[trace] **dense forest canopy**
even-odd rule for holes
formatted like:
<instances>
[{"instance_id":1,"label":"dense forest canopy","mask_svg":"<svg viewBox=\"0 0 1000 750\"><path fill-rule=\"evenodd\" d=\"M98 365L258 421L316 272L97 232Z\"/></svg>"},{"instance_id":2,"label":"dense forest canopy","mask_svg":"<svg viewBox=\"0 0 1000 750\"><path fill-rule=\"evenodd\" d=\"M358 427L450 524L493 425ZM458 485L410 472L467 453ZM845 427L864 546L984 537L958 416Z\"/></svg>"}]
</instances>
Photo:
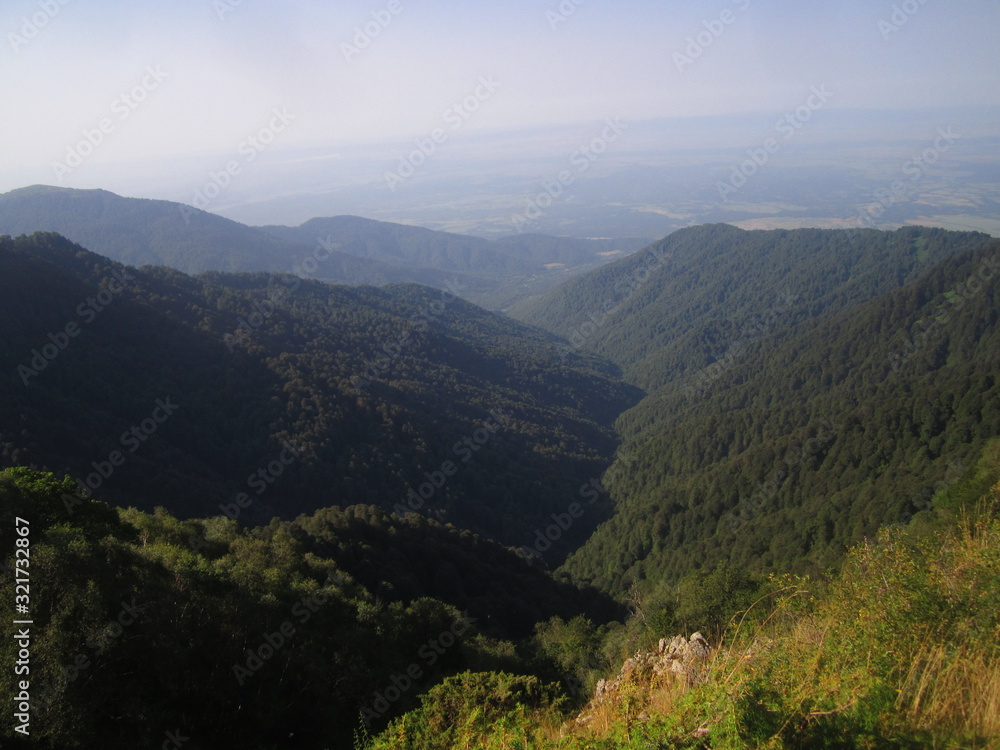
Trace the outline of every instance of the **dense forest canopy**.
<instances>
[{"instance_id":1,"label":"dense forest canopy","mask_svg":"<svg viewBox=\"0 0 1000 750\"><path fill-rule=\"evenodd\" d=\"M1000 295L993 280L1000 272L1000 242L949 259L900 289L841 312L781 328L747 346L735 359L722 365L694 392L683 379L661 388L622 415L617 424L623 440L616 463L603 480L616 504L616 514L569 560L567 571L618 592L636 578L657 581L724 561L758 571L821 571L837 562L847 547L875 534L879 527L901 524L931 506L936 487L960 476L988 440L1000 434Z\"/></svg>"},{"instance_id":2,"label":"dense forest canopy","mask_svg":"<svg viewBox=\"0 0 1000 750\"><path fill-rule=\"evenodd\" d=\"M568 282L541 298L519 304L511 312L512 316L569 338L573 350L596 352L620 365L626 379L650 391L678 378L688 378L695 388L704 369L768 334L808 320L843 311L903 285L954 254L980 248L991 240L987 234L912 227L886 232L871 230L744 230L720 223L681 229L643 251Z\"/></svg>"},{"instance_id":3,"label":"dense forest canopy","mask_svg":"<svg viewBox=\"0 0 1000 750\"><path fill-rule=\"evenodd\" d=\"M6 465L28 464L74 474L99 498L147 509L161 504L184 516L204 516L223 512L244 522L261 522L330 506L373 504L391 511L410 497L409 509L480 532L516 547L529 542L535 529L575 499L581 485L601 475L615 449L612 419L638 397L638 391L613 379L611 367L592 357L561 358L553 337L478 308L452 294L410 284L380 288L331 286L290 276L208 274L192 277L164 268L133 269L109 262L53 234L0 240L0 354L6 385L0 404L0 459ZM563 554L596 524L596 515L573 528L560 543ZM120 466L107 466L117 452L126 458ZM138 438L125 433L145 425ZM169 417L157 405L168 401Z\"/></svg>"}]
</instances>

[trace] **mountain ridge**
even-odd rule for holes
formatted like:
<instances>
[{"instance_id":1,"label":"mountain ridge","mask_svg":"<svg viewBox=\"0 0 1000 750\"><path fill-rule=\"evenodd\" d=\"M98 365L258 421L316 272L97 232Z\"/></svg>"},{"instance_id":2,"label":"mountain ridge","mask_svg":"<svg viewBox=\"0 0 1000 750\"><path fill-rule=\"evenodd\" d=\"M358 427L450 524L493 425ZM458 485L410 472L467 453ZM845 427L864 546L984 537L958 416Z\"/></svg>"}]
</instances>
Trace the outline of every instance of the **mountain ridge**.
<instances>
[{"instance_id":1,"label":"mountain ridge","mask_svg":"<svg viewBox=\"0 0 1000 750\"><path fill-rule=\"evenodd\" d=\"M762 331L848 307L896 287L953 254L980 246L993 238L981 233L910 227L888 232L872 230L743 230L723 223L681 229L642 251L571 280L542 298L521 302L508 312L511 316L573 340L575 349L595 352L619 364L628 380L652 392L676 377L690 377L719 360L733 343L753 341ZM622 282L642 270L644 256L654 252L663 258L640 284Z\"/></svg>"},{"instance_id":2,"label":"mountain ridge","mask_svg":"<svg viewBox=\"0 0 1000 750\"><path fill-rule=\"evenodd\" d=\"M606 262L609 253L635 251L647 243L644 239L582 240L567 238L508 237L502 242L356 217L315 218L297 227L252 227L181 203L143 198L126 198L102 189L82 190L42 185L35 185L0 194L0 233L14 235L53 230L114 260L133 265L165 265L186 273L263 271L291 273L336 283L375 284L410 282L443 288L451 281L462 285L466 298L498 310L521 298L548 289L572 273L584 271ZM549 248L539 259L533 248L541 246Z\"/></svg>"}]
</instances>

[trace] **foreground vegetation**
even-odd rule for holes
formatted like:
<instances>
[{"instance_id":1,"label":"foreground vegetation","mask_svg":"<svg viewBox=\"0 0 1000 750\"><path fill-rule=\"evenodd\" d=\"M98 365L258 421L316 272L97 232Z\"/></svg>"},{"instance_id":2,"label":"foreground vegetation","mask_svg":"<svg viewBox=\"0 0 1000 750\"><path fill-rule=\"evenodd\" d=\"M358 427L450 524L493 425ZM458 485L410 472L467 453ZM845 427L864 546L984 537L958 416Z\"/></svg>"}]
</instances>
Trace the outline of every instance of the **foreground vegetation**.
<instances>
[{"instance_id":1,"label":"foreground vegetation","mask_svg":"<svg viewBox=\"0 0 1000 750\"><path fill-rule=\"evenodd\" d=\"M839 573L822 580L774 575L760 580L727 565L631 599L631 614L622 623L601 597L555 581L497 545L413 516L398 520L373 507L338 509L250 530L224 518L188 521L75 499L72 480L19 468L0 473L4 549L13 549L12 516L31 518L33 744L50 748L157 746L180 725L192 748L340 748L405 749L804 748L993 747L1000 736L1000 444L994 441L972 469L935 498L935 509L852 549ZM635 651L655 648L658 638L703 629L714 648L697 681L656 675L647 668L626 669L600 701L587 703L599 678L612 679ZM16 647L9 638L0 645L0 664L13 664ZM0 586L5 608L13 601L13 577L4 574ZM10 714L0 717L0 737L13 737ZM0 700L10 701L12 685L0 683Z\"/></svg>"},{"instance_id":2,"label":"foreground vegetation","mask_svg":"<svg viewBox=\"0 0 1000 750\"><path fill-rule=\"evenodd\" d=\"M421 708L393 722L384 733L366 744L373 750L435 750L449 748L525 748L609 750L613 748L989 748L1000 742L1000 481L973 508L927 516L907 529L888 529L851 550L840 573L827 583L789 576L768 578L753 604L734 615L706 667L704 682L691 687L675 677L659 679L637 672L607 701L584 711L585 722L538 680L510 675L465 674L448 680L425 696ZM996 463L980 464L953 493L966 493L986 476L997 479Z\"/></svg>"}]
</instances>

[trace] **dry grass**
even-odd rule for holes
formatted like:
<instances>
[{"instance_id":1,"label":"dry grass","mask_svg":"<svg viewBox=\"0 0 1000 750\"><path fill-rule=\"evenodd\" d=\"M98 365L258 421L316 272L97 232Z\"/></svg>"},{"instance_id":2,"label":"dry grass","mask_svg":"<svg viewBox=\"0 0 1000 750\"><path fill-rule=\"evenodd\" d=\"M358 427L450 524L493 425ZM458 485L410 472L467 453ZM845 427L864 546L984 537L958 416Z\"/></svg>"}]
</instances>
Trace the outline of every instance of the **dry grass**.
<instances>
[{"instance_id":1,"label":"dry grass","mask_svg":"<svg viewBox=\"0 0 1000 750\"><path fill-rule=\"evenodd\" d=\"M784 748L808 738L854 738L860 748L895 737L945 746L1000 747L1000 618L995 610L1000 588L1000 525L996 519L998 484L989 499L928 546L912 544L892 533L854 550L841 576L817 602L810 599L808 582L787 577L775 580L774 605L767 617L735 621L710 657L708 684L689 689L680 681L658 685L643 678L628 686L629 708L623 694L590 709L590 724L572 733L602 741L630 736L637 716L682 718L685 731L671 735L683 747L701 747L700 732L710 732L713 742Z\"/></svg>"},{"instance_id":2,"label":"dry grass","mask_svg":"<svg viewBox=\"0 0 1000 750\"><path fill-rule=\"evenodd\" d=\"M668 681L651 691L646 707L646 711L651 714L667 715L673 712L679 698L688 690L680 679L673 679Z\"/></svg>"},{"instance_id":3,"label":"dry grass","mask_svg":"<svg viewBox=\"0 0 1000 750\"><path fill-rule=\"evenodd\" d=\"M1000 738L1000 661L966 647L955 649L943 644L936 644L927 648L914 661L902 687L896 704L903 724L917 730L946 730L959 736Z\"/></svg>"}]
</instances>

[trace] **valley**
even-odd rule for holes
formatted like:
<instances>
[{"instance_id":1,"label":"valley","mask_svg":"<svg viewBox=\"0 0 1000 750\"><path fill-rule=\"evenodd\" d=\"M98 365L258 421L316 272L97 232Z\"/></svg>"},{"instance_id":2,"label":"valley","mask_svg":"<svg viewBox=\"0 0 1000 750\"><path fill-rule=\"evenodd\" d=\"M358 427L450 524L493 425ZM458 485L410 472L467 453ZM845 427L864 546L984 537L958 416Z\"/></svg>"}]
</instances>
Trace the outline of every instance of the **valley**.
<instances>
[{"instance_id":1,"label":"valley","mask_svg":"<svg viewBox=\"0 0 1000 750\"><path fill-rule=\"evenodd\" d=\"M757 649L760 638L780 639L786 649L840 648L837 636L816 647L778 623L819 622L847 604L868 557L895 548L915 565L978 539L992 546L1000 465L998 241L985 234L914 226L892 230L747 230L719 223L685 228L546 290L535 286L503 315L472 303L462 280L439 288L406 280L374 285L329 284L300 264L297 276L265 267L303 251L310 235L336 236L344 258L411 275L418 268L497 277L529 271L531 262L581 258L579 244L538 237L533 250L344 217L260 230L226 224L231 250L206 264L261 264L246 270L180 270L147 262L177 245L172 238L131 266L48 230L0 238L0 337L5 383L0 408L4 549L13 549L13 517L30 519L38 648L35 718L48 748L78 748L82 736L155 743L158 726L180 723L205 747L400 746L429 748L496 737L497 722L534 747L632 747L633 719L607 707L602 731L559 729L631 655L677 633L703 632L710 645ZM711 709L712 689L732 697L758 684L713 650L712 681L695 690L644 672L630 701L672 708L646 714L642 729L688 747L669 720L722 737L732 711L764 722L764 703ZM82 200L78 213L60 218L107 248L126 247L125 233L94 206L132 207L125 199L61 192L58 200ZM939 622L985 634L996 621L976 599ZM879 595L907 597L948 585L940 579L898 580ZM990 601L997 590L994 545L971 586ZM867 670L873 702L904 663ZM208 216L190 228L190 247L217 247ZM963 724L910 736L966 736L982 730ZM124 600L138 613L126 626L106 629ZM108 713L109 700L147 721L124 722ZM870 719L852 709L840 717L853 732ZM900 577L909 569L896 557L880 563ZM796 610L795 597L807 590L818 604ZM976 526L963 538L949 536L961 522ZM4 577L3 601L13 601L12 578ZM993 658L968 641L969 658ZM820 712L835 692L811 697Z\"/></svg>"}]
</instances>

